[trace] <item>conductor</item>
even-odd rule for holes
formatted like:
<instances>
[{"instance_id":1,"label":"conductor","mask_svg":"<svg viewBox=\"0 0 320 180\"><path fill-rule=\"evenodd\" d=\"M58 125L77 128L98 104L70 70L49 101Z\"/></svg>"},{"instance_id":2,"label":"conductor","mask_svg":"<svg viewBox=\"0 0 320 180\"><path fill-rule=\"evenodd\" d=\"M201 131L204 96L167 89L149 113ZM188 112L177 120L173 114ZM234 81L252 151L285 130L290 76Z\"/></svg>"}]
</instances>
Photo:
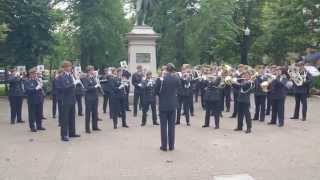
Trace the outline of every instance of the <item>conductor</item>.
<instances>
[{"instance_id":1,"label":"conductor","mask_svg":"<svg viewBox=\"0 0 320 180\"><path fill-rule=\"evenodd\" d=\"M174 151L175 137L175 127L176 111L178 103L177 100L177 92L180 82L179 78L175 73L175 67L172 63L168 63L162 71L161 77L157 79L156 88L156 92L159 97L159 112L160 116L161 136L161 145L160 150L167 151L168 145L170 151Z\"/></svg>"}]
</instances>

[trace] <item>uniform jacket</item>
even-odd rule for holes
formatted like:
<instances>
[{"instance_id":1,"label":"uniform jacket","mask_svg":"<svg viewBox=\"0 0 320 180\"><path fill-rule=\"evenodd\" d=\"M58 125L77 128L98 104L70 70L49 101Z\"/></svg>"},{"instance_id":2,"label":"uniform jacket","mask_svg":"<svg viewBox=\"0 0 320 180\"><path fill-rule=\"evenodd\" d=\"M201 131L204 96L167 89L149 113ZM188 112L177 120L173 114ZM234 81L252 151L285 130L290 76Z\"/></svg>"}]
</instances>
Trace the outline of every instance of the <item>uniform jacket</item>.
<instances>
[{"instance_id":1,"label":"uniform jacket","mask_svg":"<svg viewBox=\"0 0 320 180\"><path fill-rule=\"evenodd\" d=\"M36 87L38 86L38 82L35 80L29 79L25 81L24 84L25 89L29 105L30 104L41 104L43 101L43 94L42 89L38 89L37 91Z\"/></svg>"},{"instance_id":2,"label":"uniform jacket","mask_svg":"<svg viewBox=\"0 0 320 180\"><path fill-rule=\"evenodd\" d=\"M10 75L7 80L9 84L9 90L8 95L11 96L22 96L24 95L23 84L23 80L19 77L15 77L17 76Z\"/></svg>"},{"instance_id":3,"label":"uniform jacket","mask_svg":"<svg viewBox=\"0 0 320 180\"><path fill-rule=\"evenodd\" d=\"M164 76L163 80L158 79L156 85L156 93L158 94L159 98L159 111L175 111L178 105L177 94L179 92L177 92L180 85L180 81L176 74L169 74L165 76Z\"/></svg>"}]
</instances>

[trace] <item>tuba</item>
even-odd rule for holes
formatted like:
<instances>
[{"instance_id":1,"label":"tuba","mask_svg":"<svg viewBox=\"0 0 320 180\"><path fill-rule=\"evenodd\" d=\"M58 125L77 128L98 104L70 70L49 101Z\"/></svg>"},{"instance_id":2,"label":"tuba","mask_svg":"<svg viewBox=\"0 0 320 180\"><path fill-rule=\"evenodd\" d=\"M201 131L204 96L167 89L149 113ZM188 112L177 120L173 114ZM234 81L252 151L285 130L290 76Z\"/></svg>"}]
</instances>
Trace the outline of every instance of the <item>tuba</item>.
<instances>
[{"instance_id":1,"label":"tuba","mask_svg":"<svg viewBox=\"0 0 320 180\"><path fill-rule=\"evenodd\" d=\"M294 64L290 66L289 65L288 72L288 73L292 81L298 86L302 86L306 80L307 75L306 71L301 72L299 67L298 67Z\"/></svg>"}]
</instances>

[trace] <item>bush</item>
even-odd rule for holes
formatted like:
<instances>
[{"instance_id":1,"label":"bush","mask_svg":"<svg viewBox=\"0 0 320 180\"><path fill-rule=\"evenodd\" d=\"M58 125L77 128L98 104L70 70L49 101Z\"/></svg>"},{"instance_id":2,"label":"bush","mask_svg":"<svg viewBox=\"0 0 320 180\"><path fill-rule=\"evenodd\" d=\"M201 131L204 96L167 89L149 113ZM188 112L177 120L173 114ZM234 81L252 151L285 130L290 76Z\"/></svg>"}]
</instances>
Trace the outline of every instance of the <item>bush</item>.
<instances>
[{"instance_id":1,"label":"bush","mask_svg":"<svg viewBox=\"0 0 320 180\"><path fill-rule=\"evenodd\" d=\"M0 96L6 96L5 87L5 85L4 84L0 84Z\"/></svg>"},{"instance_id":2,"label":"bush","mask_svg":"<svg viewBox=\"0 0 320 180\"><path fill-rule=\"evenodd\" d=\"M320 77L316 77L314 80L314 88L319 89L320 89Z\"/></svg>"}]
</instances>

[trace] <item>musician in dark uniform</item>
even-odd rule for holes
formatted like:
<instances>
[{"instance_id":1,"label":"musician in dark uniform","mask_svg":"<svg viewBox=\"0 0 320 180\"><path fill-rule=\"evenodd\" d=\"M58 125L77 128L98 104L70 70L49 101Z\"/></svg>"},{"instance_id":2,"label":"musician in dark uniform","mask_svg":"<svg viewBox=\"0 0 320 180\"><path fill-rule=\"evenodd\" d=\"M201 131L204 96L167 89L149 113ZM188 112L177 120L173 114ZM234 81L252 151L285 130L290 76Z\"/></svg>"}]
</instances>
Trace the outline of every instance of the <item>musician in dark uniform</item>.
<instances>
[{"instance_id":1,"label":"musician in dark uniform","mask_svg":"<svg viewBox=\"0 0 320 180\"><path fill-rule=\"evenodd\" d=\"M69 141L69 137L73 138L80 137L80 135L76 134L75 117L75 105L76 101L75 92L75 88L76 84L79 84L79 80L75 80L72 74L72 66L71 62L67 61L63 62L63 63L62 67L64 71L62 75L58 77L59 86L61 94L62 103L63 115L61 122L61 140L64 141Z\"/></svg>"},{"instance_id":2,"label":"musician in dark uniform","mask_svg":"<svg viewBox=\"0 0 320 180\"><path fill-rule=\"evenodd\" d=\"M187 126L190 126L190 118L191 108L193 101L193 95L191 83L191 75L187 70L183 70L181 79L180 77L180 86L178 92L178 102L177 117L176 124L178 125L180 124L181 112L182 106L183 108L183 115L185 116L186 120Z\"/></svg>"},{"instance_id":3,"label":"musician in dark uniform","mask_svg":"<svg viewBox=\"0 0 320 180\"><path fill-rule=\"evenodd\" d=\"M253 89L254 86L250 79L251 79L249 72L242 72L241 77L242 79L238 83L240 87L240 90L239 95L237 100L238 106L238 118L237 129L236 127L235 131L242 131L243 129L243 120L245 117L247 129L246 132L247 134L250 133L251 133L252 127L252 121L250 111L250 94Z\"/></svg>"},{"instance_id":4,"label":"musician in dark uniform","mask_svg":"<svg viewBox=\"0 0 320 180\"><path fill-rule=\"evenodd\" d=\"M287 86L288 80L285 74L281 68L282 67L278 67L275 71L276 79L272 81L271 86L271 90L270 94L272 106L272 115L271 122L267 123L270 125L274 125L277 124L277 119L279 128L284 126L284 120L285 104L285 100L287 93Z\"/></svg>"},{"instance_id":5,"label":"musician in dark uniform","mask_svg":"<svg viewBox=\"0 0 320 180\"><path fill-rule=\"evenodd\" d=\"M29 72L29 78L25 81L24 86L26 92L28 103L28 108L29 126L32 132L37 132L37 130L38 130L42 131L46 129L42 126L42 114L41 109L43 98L42 90L43 86L43 85L37 78L37 72L36 68L32 68Z\"/></svg>"},{"instance_id":6,"label":"musician in dark uniform","mask_svg":"<svg viewBox=\"0 0 320 180\"><path fill-rule=\"evenodd\" d=\"M129 97L130 89L130 85L129 83L127 87L126 85L126 96L125 103L126 111L131 111L129 107ZM129 81L130 77L131 77L131 73L127 70L127 67L123 67L122 70L122 78L127 81Z\"/></svg>"},{"instance_id":7,"label":"musician in dark uniform","mask_svg":"<svg viewBox=\"0 0 320 180\"><path fill-rule=\"evenodd\" d=\"M101 87L96 80L94 68L93 66L88 66L86 70L87 70L87 74L86 77L82 78L81 80L83 84L85 92L85 125L86 133L91 133L90 123L90 119L91 119L92 125L92 130L95 131L101 131L98 127L98 109L97 111L98 105L98 88L102 88Z\"/></svg>"},{"instance_id":8,"label":"musician in dark uniform","mask_svg":"<svg viewBox=\"0 0 320 180\"><path fill-rule=\"evenodd\" d=\"M137 68L137 72L134 73L132 77L132 83L134 87L134 110L133 112L135 118L137 115L138 107L138 103L139 103L141 107L142 93L142 87L143 73L143 69L141 65L138 65Z\"/></svg>"},{"instance_id":9,"label":"musician in dark uniform","mask_svg":"<svg viewBox=\"0 0 320 180\"><path fill-rule=\"evenodd\" d=\"M16 119L18 123L24 123L24 121L22 119L22 108L24 92L23 87L23 78L21 74L14 68L15 69L12 69L7 81L9 84L9 89L8 96L10 105L11 115L11 124L15 124L16 121Z\"/></svg>"},{"instance_id":10,"label":"musician in dark uniform","mask_svg":"<svg viewBox=\"0 0 320 180\"><path fill-rule=\"evenodd\" d=\"M293 87L293 89L295 97L295 108L293 117L290 118L292 119L299 119L300 109L300 103L302 106L302 120L305 121L306 121L307 117L307 102L310 86L311 88L312 80L312 75L306 71L305 67L304 66L304 62L300 62L296 64L298 67L300 71L301 76L305 76L305 80L306 81L302 82L302 85L298 85L293 81L294 82Z\"/></svg>"},{"instance_id":11,"label":"musician in dark uniform","mask_svg":"<svg viewBox=\"0 0 320 180\"><path fill-rule=\"evenodd\" d=\"M61 121L63 116L62 99L62 94L60 90L61 90L60 85L62 84L58 81L60 80L59 77L63 75L63 70L61 69L59 69L54 78L52 82L52 89L53 107L53 115L54 119L56 116L56 112L58 108L58 123L59 127L61 125Z\"/></svg>"},{"instance_id":12,"label":"musician in dark uniform","mask_svg":"<svg viewBox=\"0 0 320 180\"><path fill-rule=\"evenodd\" d=\"M81 84L82 83L77 83L76 86L75 90L76 100L77 108L78 112L78 116L83 116L83 105L82 101L84 93L84 89Z\"/></svg>"},{"instance_id":13,"label":"musician in dark uniform","mask_svg":"<svg viewBox=\"0 0 320 180\"><path fill-rule=\"evenodd\" d=\"M142 118L142 122L141 126L145 126L146 124L147 118L147 114L149 110L149 107L151 107L152 115L153 125L159 125L157 121L156 101L155 86L156 81L152 79L152 72L150 71L146 73L146 78L142 83L143 94L142 103L142 111L143 113Z\"/></svg>"},{"instance_id":14,"label":"musician in dark uniform","mask_svg":"<svg viewBox=\"0 0 320 180\"><path fill-rule=\"evenodd\" d=\"M109 101L111 93L111 81L113 77L112 73L112 69L114 68L107 68L105 69L104 70L104 75L102 77L100 81L102 88L104 92L103 99L103 113L105 114L107 109L107 105ZM111 119L111 115L109 110L110 119Z\"/></svg>"},{"instance_id":15,"label":"musician in dark uniform","mask_svg":"<svg viewBox=\"0 0 320 180\"><path fill-rule=\"evenodd\" d=\"M233 97L234 103L234 107L233 112L231 118L236 118L238 114L238 99L240 92L241 87L240 86L238 83L233 83L232 86ZM241 64L238 67L238 71L234 73L234 77L239 78L240 78L241 73L245 72L244 71L244 66L245 65Z\"/></svg>"},{"instance_id":16,"label":"musician in dark uniform","mask_svg":"<svg viewBox=\"0 0 320 180\"><path fill-rule=\"evenodd\" d=\"M126 122L126 103L125 105L126 97L126 86L128 86L129 82L127 81L122 81L122 70L120 69L116 69L115 68L114 73L116 73L116 77L113 78L111 82L111 88L110 108L112 119L113 119L114 129L117 129L118 119L118 117L121 117L122 121L122 127L129 128L129 127Z\"/></svg>"},{"instance_id":17,"label":"musician in dark uniform","mask_svg":"<svg viewBox=\"0 0 320 180\"><path fill-rule=\"evenodd\" d=\"M259 74L256 78L254 82L255 84L254 96L255 104L255 112L253 120L256 120L265 121L266 103L267 93L268 92L261 88L262 83L266 83L268 80L266 76L264 74L264 68L263 66L259 66L258 65L257 70ZM266 88L268 88L267 86Z\"/></svg>"},{"instance_id":18,"label":"musician in dark uniform","mask_svg":"<svg viewBox=\"0 0 320 180\"><path fill-rule=\"evenodd\" d=\"M205 95L204 98L206 107L205 122L203 126L201 127L206 128L210 126L210 119L211 115L213 115L215 120L215 129L219 129L220 125L220 117L222 109L221 108L221 102L223 94L222 93L223 89L219 87L219 86L221 82L221 77L215 77L217 78L212 77L208 77L209 80L205 81L207 82Z\"/></svg>"},{"instance_id":19,"label":"musician in dark uniform","mask_svg":"<svg viewBox=\"0 0 320 180\"><path fill-rule=\"evenodd\" d=\"M175 68L173 64L169 63L165 69L163 69L163 73L162 78L157 79L156 90L159 97L159 108L161 131L161 145L160 150L167 151L168 145L170 151L174 150L175 138L175 118L177 107L177 92L180 85L180 81L175 72Z\"/></svg>"}]
</instances>

